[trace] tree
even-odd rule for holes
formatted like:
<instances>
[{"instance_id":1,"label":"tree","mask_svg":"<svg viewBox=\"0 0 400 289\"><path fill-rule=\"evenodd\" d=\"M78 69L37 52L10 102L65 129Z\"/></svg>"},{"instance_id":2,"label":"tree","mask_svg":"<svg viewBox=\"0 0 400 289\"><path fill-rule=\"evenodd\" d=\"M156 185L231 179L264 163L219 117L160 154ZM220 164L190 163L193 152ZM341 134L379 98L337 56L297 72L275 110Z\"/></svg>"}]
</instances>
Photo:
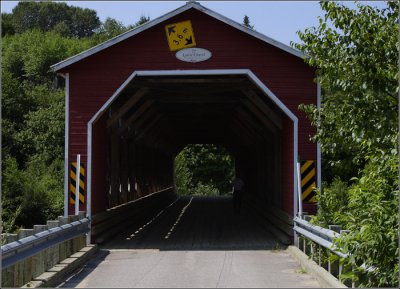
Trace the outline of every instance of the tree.
<instances>
[{"instance_id":1,"label":"tree","mask_svg":"<svg viewBox=\"0 0 400 289\"><path fill-rule=\"evenodd\" d=\"M176 158L175 161L177 188L179 192L192 194L198 192L196 193L204 195L211 194L222 195L230 193L231 187L231 183L234 176L234 160L226 150L221 146L213 145L193 144L185 147Z\"/></svg>"},{"instance_id":2,"label":"tree","mask_svg":"<svg viewBox=\"0 0 400 289\"><path fill-rule=\"evenodd\" d=\"M388 1L386 9L379 9L357 3L357 9L351 9L341 3L324 1L320 4L326 15L319 19L319 26L310 28L298 33L303 43L293 45L306 54L305 61L317 69L317 74L322 87L322 105L320 110L311 105L301 107L309 116L313 124L320 129L313 139L321 143L323 157L332 168L328 181L336 175L335 181L319 194L321 204L316 221L323 223L328 219L335 221L351 232L338 238L337 243L343 251L351 254L344 264L347 268L355 267L355 273L344 274L341 278L354 278L360 282L360 286L373 287L398 287L398 274L399 270L398 257L398 196L399 192L398 177L398 100L397 95L399 91L398 72L398 29L399 13L397 3ZM340 204L332 200L341 198ZM363 270L364 265L370 270Z\"/></svg>"},{"instance_id":3,"label":"tree","mask_svg":"<svg viewBox=\"0 0 400 289\"><path fill-rule=\"evenodd\" d=\"M5 15L5 23L3 27L6 28L4 35L11 35L15 33L22 33L34 29L38 29L45 32L55 29L60 30L60 25L62 25L63 34L73 37L80 38L91 36L100 25L101 23L95 11L90 9L84 9L77 7L69 6L65 3L49 2L41 2L21 1L12 11L12 13Z\"/></svg>"},{"instance_id":4,"label":"tree","mask_svg":"<svg viewBox=\"0 0 400 289\"><path fill-rule=\"evenodd\" d=\"M319 132L314 139L320 141L325 157L330 160L330 165L337 168L351 167L351 172L356 173L361 169L365 163L364 155L368 152L391 149L396 141L397 125L398 62L397 33L398 10L394 3L389 2L386 9L381 10L358 4L356 11L334 2L322 2L321 7L326 11L324 19L320 18L319 27L313 27L299 33L300 39L305 43L293 45L307 54L306 62L316 68L323 91L323 104L321 110L316 110L315 106L303 107L315 125L319 127ZM330 28L327 21L331 21L334 28ZM343 163L344 158L352 160Z\"/></svg>"},{"instance_id":5,"label":"tree","mask_svg":"<svg viewBox=\"0 0 400 289\"><path fill-rule=\"evenodd\" d=\"M149 20L150 22L150 18L148 15L146 18L146 16L142 14L139 19L134 25L134 27L136 27L144 24L148 22Z\"/></svg>"},{"instance_id":6,"label":"tree","mask_svg":"<svg viewBox=\"0 0 400 289\"><path fill-rule=\"evenodd\" d=\"M12 14L6 13L2 13L1 16L1 24L2 32L1 34L3 38L6 35L12 35L15 33L13 25L11 21L12 21Z\"/></svg>"},{"instance_id":7,"label":"tree","mask_svg":"<svg viewBox=\"0 0 400 289\"><path fill-rule=\"evenodd\" d=\"M108 17L101 25L99 29L95 32L97 33L91 37L91 41L92 41L94 46L95 44L101 43L119 35L129 30L129 28L125 27L122 23L122 22L116 20L116 19Z\"/></svg>"},{"instance_id":8,"label":"tree","mask_svg":"<svg viewBox=\"0 0 400 289\"><path fill-rule=\"evenodd\" d=\"M250 24L250 20L248 16L246 14L243 19L243 25L253 30L255 30L254 27L255 26Z\"/></svg>"},{"instance_id":9,"label":"tree","mask_svg":"<svg viewBox=\"0 0 400 289\"><path fill-rule=\"evenodd\" d=\"M64 142L64 94L63 83L55 85L56 74L50 69L51 65L87 49L127 30L120 22L110 18L100 27L96 11L69 6L64 3L42 2L20 2L10 14L2 14L2 92L2 214L3 228L5 232L14 232L22 227L27 228L53 218L62 213L63 204Z\"/></svg>"},{"instance_id":10,"label":"tree","mask_svg":"<svg viewBox=\"0 0 400 289\"><path fill-rule=\"evenodd\" d=\"M3 38L2 63L2 163L2 217L5 232L11 232L21 227L30 227L34 224L40 224L62 213L63 204L63 181L64 121L64 92L62 87L58 88L54 87L53 83L55 75L50 69L50 65L88 48L89 40L79 40L75 38L66 38L55 32L44 32L37 30L31 30L20 34L8 35Z\"/></svg>"}]
</instances>

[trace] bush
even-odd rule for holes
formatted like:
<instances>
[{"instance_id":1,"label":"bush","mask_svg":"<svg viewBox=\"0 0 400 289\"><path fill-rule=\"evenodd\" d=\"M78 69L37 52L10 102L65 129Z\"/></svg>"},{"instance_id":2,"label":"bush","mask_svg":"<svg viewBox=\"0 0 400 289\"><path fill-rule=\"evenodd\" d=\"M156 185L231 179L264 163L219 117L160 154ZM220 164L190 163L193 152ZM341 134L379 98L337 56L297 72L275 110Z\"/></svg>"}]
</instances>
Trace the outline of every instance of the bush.
<instances>
[{"instance_id":1,"label":"bush","mask_svg":"<svg viewBox=\"0 0 400 289\"><path fill-rule=\"evenodd\" d=\"M185 147L175 158L175 171L177 192L181 195L193 194L204 195L221 195L228 194L231 189L231 183L234 176L234 160L223 147L214 145L193 144Z\"/></svg>"},{"instance_id":2,"label":"bush","mask_svg":"<svg viewBox=\"0 0 400 289\"><path fill-rule=\"evenodd\" d=\"M317 190L317 200L319 207L315 221L321 225L326 227L329 225L334 224L343 225L343 221L340 215L347 210L348 200L347 183L342 181L340 178L336 177L333 181L328 187L326 183L323 185L324 189L323 195L320 190Z\"/></svg>"},{"instance_id":3,"label":"bush","mask_svg":"<svg viewBox=\"0 0 400 289\"><path fill-rule=\"evenodd\" d=\"M341 212L345 227L351 232L344 235L337 240L338 246L351 254L347 264L348 266L355 265L360 273L356 275L360 282L360 287L396 287L400 284L398 279L399 269L398 259L399 253L398 243L399 225L398 206L399 202L398 197L398 158L395 153L394 155L384 155L371 157L369 162L363 171L361 178L355 179L356 183L348 190L349 197L347 210ZM372 270L365 271L361 268L361 264ZM349 274L349 278L353 276Z\"/></svg>"},{"instance_id":4,"label":"bush","mask_svg":"<svg viewBox=\"0 0 400 289\"><path fill-rule=\"evenodd\" d=\"M191 192L192 192L191 195L200 196L218 196L221 194L219 190L214 186L211 184L203 184L200 182L193 188Z\"/></svg>"},{"instance_id":5,"label":"bush","mask_svg":"<svg viewBox=\"0 0 400 289\"><path fill-rule=\"evenodd\" d=\"M3 174L2 215L4 232L14 232L20 228L31 228L36 224L45 224L47 220L55 218L63 213L63 161L59 161L53 162L50 166L46 165L45 161L39 157L32 159L25 170L19 169L16 160L8 156L4 161Z\"/></svg>"}]
</instances>

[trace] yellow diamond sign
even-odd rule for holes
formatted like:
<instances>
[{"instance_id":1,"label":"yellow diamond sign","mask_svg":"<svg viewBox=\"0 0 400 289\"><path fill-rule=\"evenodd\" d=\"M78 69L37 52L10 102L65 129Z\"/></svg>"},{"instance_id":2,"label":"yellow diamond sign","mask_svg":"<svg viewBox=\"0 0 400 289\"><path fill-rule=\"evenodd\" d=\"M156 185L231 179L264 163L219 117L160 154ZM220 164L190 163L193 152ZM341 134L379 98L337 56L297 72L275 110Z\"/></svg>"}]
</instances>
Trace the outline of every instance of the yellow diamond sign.
<instances>
[{"instance_id":1,"label":"yellow diamond sign","mask_svg":"<svg viewBox=\"0 0 400 289\"><path fill-rule=\"evenodd\" d=\"M166 25L165 28L167 38L170 50L173 51L196 46L195 39L191 23L189 20L177 23Z\"/></svg>"}]
</instances>

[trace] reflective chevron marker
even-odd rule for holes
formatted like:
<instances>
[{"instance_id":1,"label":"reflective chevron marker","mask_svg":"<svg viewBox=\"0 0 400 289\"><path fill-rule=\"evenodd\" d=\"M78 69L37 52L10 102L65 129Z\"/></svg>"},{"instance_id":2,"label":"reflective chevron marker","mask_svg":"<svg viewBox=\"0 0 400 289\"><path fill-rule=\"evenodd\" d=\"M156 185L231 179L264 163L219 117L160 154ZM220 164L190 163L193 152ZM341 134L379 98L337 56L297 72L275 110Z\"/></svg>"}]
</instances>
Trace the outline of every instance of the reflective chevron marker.
<instances>
[{"instance_id":1,"label":"reflective chevron marker","mask_svg":"<svg viewBox=\"0 0 400 289\"><path fill-rule=\"evenodd\" d=\"M76 186L76 162L72 162L71 164L70 175L70 193L71 191L70 198L70 204L75 204ZM82 162L80 165L80 172L79 193L79 202L80 204L84 204L85 198L85 184L85 170L84 165Z\"/></svg>"},{"instance_id":2,"label":"reflective chevron marker","mask_svg":"<svg viewBox=\"0 0 400 289\"><path fill-rule=\"evenodd\" d=\"M316 182L315 178L316 174L315 169L315 161L313 160L308 160L306 161L302 161L301 164L301 170L300 168L301 176L302 201L306 202L315 203L316 201L316 194L314 190L316 186Z\"/></svg>"}]
</instances>

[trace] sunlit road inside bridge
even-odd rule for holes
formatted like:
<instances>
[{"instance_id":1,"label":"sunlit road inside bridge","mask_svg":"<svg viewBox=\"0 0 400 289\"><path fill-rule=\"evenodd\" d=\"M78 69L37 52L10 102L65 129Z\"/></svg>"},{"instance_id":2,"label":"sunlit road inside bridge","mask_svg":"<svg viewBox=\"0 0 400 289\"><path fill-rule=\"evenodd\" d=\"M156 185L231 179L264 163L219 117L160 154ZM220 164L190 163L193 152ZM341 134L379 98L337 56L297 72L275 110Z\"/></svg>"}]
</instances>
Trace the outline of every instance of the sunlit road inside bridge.
<instances>
[{"instance_id":1,"label":"sunlit road inside bridge","mask_svg":"<svg viewBox=\"0 0 400 289\"><path fill-rule=\"evenodd\" d=\"M289 287L302 288L320 287L316 280L306 273L300 266L273 237L252 212L244 207L240 215L234 215L230 197L216 197L212 198L196 197L182 197L145 223L125 231L106 244L102 246L99 254L76 272L59 287L187 287Z\"/></svg>"}]
</instances>

